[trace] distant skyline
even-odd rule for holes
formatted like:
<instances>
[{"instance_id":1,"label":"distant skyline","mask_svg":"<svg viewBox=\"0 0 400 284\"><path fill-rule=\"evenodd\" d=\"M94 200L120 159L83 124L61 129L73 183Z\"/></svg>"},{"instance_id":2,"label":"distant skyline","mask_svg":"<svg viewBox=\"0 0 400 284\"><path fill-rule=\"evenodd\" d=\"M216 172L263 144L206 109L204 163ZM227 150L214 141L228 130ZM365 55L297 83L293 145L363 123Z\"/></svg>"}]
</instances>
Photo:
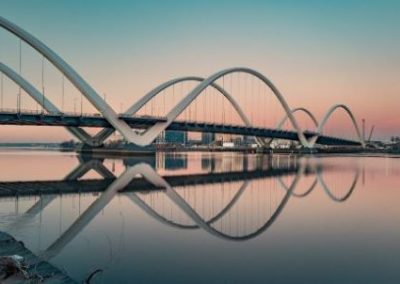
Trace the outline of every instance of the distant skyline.
<instances>
[{"instance_id":1,"label":"distant skyline","mask_svg":"<svg viewBox=\"0 0 400 284\"><path fill-rule=\"evenodd\" d=\"M391 0L377 1L345 0L331 1L128 1L53 1L49 0L23 1L0 0L0 14L33 34L55 51L80 73L101 95L106 94L108 103L117 111L126 108L158 84L173 78L186 75L208 76L221 69L238 66L245 66L259 71L267 76L283 94L291 107L308 107L319 119L332 104L343 103L351 107L358 119L367 118L367 131L372 124L376 125L375 138L386 139L393 135L400 135L400 117L397 112L400 108L400 35L398 31L399 23L400 1ZM0 126L0 142L21 141L60 141L73 138L63 128L48 128ZM0 28L0 61L18 70L18 38ZM36 85L40 85L41 75L40 66L42 58L24 44L22 74ZM52 100L60 102L60 75L48 64L46 68L46 91ZM15 104L12 96L18 89L10 83L6 83L4 107L12 108ZM334 128L352 132L350 121L340 118L332 122ZM26 99L21 107L34 109L35 105ZM66 99L66 108L72 110L74 98ZM83 111L93 111L86 103Z\"/></svg>"}]
</instances>

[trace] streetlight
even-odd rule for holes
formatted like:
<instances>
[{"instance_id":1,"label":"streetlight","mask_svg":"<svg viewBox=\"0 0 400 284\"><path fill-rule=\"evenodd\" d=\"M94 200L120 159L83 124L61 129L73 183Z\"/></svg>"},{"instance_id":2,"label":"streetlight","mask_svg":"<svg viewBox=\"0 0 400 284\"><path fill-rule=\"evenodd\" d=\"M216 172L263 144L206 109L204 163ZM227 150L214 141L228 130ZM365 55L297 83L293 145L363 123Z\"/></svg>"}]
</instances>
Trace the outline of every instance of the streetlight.
<instances>
[{"instance_id":1,"label":"streetlight","mask_svg":"<svg viewBox=\"0 0 400 284\"><path fill-rule=\"evenodd\" d=\"M77 101L76 96L73 101L74 101L74 114L76 114L76 99Z\"/></svg>"}]
</instances>

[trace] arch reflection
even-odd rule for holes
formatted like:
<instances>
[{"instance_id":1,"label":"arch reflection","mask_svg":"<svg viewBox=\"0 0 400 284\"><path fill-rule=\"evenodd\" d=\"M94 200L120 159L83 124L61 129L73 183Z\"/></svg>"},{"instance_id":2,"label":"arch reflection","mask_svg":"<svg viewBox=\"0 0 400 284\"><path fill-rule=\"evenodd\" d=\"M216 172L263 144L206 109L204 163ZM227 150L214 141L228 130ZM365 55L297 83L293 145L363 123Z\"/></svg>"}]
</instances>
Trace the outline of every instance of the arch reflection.
<instances>
[{"instance_id":1,"label":"arch reflection","mask_svg":"<svg viewBox=\"0 0 400 284\"><path fill-rule=\"evenodd\" d=\"M161 160L148 159L145 163L142 159L134 158L121 161L122 173L118 174L109 169L109 160L79 157L79 164L61 180L37 182L33 181L15 183L11 182L0 182L0 198L25 195L39 195L38 201L16 220L7 226L7 231L19 230L30 220L35 218L61 194L82 194L92 192L101 193L96 199L47 249L42 252L41 257L48 260L59 254L110 202L117 194L125 197L150 217L160 223L181 230L201 230L220 239L232 241L245 241L255 238L268 230L279 218L292 198L305 198L319 187L325 192L327 197L336 202L344 202L348 200L356 188L359 176L358 167L352 168L352 177L350 185L339 185L340 188L330 186L324 178L324 174L336 170L309 163L305 160L290 156L270 157L265 156L217 157L204 155L201 159L196 160L199 168L198 172L189 171L193 166L187 155L164 156ZM94 170L101 179L85 180L85 175ZM304 186L303 179L308 185ZM36 188L31 192L29 188Z\"/></svg>"}]
</instances>

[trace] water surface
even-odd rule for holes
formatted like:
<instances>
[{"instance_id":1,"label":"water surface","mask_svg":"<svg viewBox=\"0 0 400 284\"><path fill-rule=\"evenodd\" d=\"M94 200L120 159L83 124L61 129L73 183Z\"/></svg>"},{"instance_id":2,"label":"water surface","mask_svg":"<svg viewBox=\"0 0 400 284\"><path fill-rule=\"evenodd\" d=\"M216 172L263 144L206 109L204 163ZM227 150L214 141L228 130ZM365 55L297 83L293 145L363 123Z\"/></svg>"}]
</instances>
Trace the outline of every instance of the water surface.
<instances>
[{"instance_id":1,"label":"water surface","mask_svg":"<svg viewBox=\"0 0 400 284\"><path fill-rule=\"evenodd\" d=\"M102 269L92 283L399 283L400 249L400 229L398 222L400 215L400 159L384 157L307 157L242 155L229 153L213 154L200 153L160 155L154 158L108 159L88 159L69 154L38 152L2 151L0 155L0 229L23 241L28 248L63 270L79 283L97 269Z\"/></svg>"}]
</instances>

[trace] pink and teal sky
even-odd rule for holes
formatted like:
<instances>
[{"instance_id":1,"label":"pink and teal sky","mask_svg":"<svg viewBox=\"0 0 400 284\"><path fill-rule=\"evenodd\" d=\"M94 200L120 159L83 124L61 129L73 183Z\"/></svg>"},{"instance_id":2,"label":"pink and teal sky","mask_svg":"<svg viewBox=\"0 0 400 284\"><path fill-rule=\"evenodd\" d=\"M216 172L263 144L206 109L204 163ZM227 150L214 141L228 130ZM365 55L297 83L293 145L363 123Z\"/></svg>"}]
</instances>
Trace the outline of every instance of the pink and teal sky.
<instances>
[{"instance_id":1,"label":"pink and teal sky","mask_svg":"<svg viewBox=\"0 0 400 284\"><path fill-rule=\"evenodd\" d=\"M270 1L265 0L231 1L102 1L0 0L0 15L23 27L43 41L71 65L101 94L107 93L107 101L118 111L129 106L153 87L172 78L187 75L208 76L221 69L238 66L244 66L256 69L270 78L283 94L291 107L305 106L321 118L330 105L344 103L351 107L358 119L366 118L367 126L376 125L375 138L387 138L393 135L400 135L400 72L400 1L392 0L373 1L357 0L315 1L296 0ZM1 126L0 131L0 141L60 141L72 137L62 128L46 128ZM41 79L41 57L30 48L23 44L23 75L39 88ZM0 30L0 60L18 71L18 40L4 30ZM49 63L46 67L46 93L55 102L60 101L60 76ZM13 108L18 87L6 81L4 88L5 92L4 107ZM339 115L337 120L332 120L331 127L339 131L345 128L351 131L351 124ZM66 108L73 109L72 87L67 93ZM23 108L35 109L35 104L27 99L22 102ZM93 111L86 102L83 111Z\"/></svg>"}]
</instances>

